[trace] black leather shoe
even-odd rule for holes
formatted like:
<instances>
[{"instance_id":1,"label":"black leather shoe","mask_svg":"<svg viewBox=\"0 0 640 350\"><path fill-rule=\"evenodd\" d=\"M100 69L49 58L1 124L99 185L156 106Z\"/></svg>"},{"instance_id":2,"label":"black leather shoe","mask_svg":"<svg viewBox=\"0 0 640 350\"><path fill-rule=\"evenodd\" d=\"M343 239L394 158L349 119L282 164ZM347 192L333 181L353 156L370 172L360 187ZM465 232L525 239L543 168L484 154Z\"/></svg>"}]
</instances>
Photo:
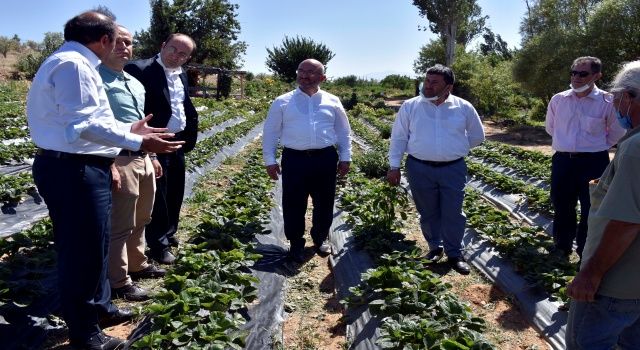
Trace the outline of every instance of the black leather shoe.
<instances>
[{"instance_id":1,"label":"black leather shoe","mask_svg":"<svg viewBox=\"0 0 640 350\"><path fill-rule=\"evenodd\" d=\"M90 338L85 342L75 343L73 342L70 344L73 349L78 350L115 350L124 348L125 341L121 339L109 336L103 333L100 333Z\"/></svg>"},{"instance_id":2,"label":"black leather shoe","mask_svg":"<svg viewBox=\"0 0 640 350\"><path fill-rule=\"evenodd\" d=\"M436 263L444 257L444 249L441 247L433 249L432 249L426 254L425 258L427 261L428 259L430 263Z\"/></svg>"},{"instance_id":3,"label":"black leather shoe","mask_svg":"<svg viewBox=\"0 0 640 350\"><path fill-rule=\"evenodd\" d=\"M297 246L291 246L289 250L289 255L294 262L299 263L304 263L305 259L304 254L304 245L300 246L296 245Z\"/></svg>"},{"instance_id":4,"label":"black leather shoe","mask_svg":"<svg viewBox=\"0 0 640 350\"><path fill-rule=\"evenodd\" d=\"M130 271L129 273L130 277L134 280L144 279L151 278L160 278L166 276L166 270L158 267L150 263L147 267L139 271L134 271L136 272Z\"/></svg>"},{"instance_id":5,"label":"black leather shoe","mask_svg":"<svg viewBox=\"0 0 640 350\"><path fill-rule=\"evenodd\" d=\"M146 290L134 284L126 285L119 288L111 289L112 298L121 298L130 301L142 301L147 300L150 298Z\"/></svg>"},{"instance_id":6,"label":"black leather shoe","mask_svg":"<svg viewBox=\"0 0 640 350\"><path fill-rule=\"evenodd\" d=\"M175 257L169 250L164 250L158 253L154 253L152 252L149 257L159 263L163 264L170 265L174 264L176 258Z\"/></svg>"},{"instance_id":7,"label":"black leather shoe","mask_svg":"<svg viewBox=\"0 0 640 350\"><path fill-rule=\"evenodd\" d=\"M461 274L466 275L470 273L470 268L469 266L462 257L457 257L453 258L448 258L448 262L451 268Z\"/></svg>"},{"instance_id":8,"label":"black leather shoe","mask_svg":"<svg viewBox=\"0 0 640 350\"><path fill-rule=\"evenodd\" d=\"M99 326L103 329L130 321L133 317L133 313L132 309L128 308L119 308L116 312L99 317L99 321L98 322Z\"/></svg>"},{"instance_id":9,"label":"black leather shoe","mask_svg":"<svg viewBox=\"0 0 640 350\"><path fill-rule=\"evenodd\" d=\"M179 247L179 240L175 237L169 237L168 240L169 245L173 247Z\"/></svg>"}]
</instances>

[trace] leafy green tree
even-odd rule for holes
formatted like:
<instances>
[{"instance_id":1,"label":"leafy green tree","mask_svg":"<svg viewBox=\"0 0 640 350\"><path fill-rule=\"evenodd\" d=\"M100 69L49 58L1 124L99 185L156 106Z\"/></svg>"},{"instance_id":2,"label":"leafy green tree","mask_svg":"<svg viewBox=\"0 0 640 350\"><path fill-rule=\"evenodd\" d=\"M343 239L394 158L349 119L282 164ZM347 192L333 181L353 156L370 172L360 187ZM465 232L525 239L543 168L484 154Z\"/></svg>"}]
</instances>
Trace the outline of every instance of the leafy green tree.
<instances>
[{"instance_id":1,"label":"leafy green tree","mask_svg":"<svg viewBox=\"0 0 640 350\"><path fill-rule=\"evenodd\" d=\"M419 8L420 16L425 17L429 22L429 29L435 34L439 35L442 41L445 45L445 64L450 67L455 60L456 46L458 44L465 46L475 37L481 33L484 28L486 20L489 16L482 16L480 7L475 0L413 0L413 5Z\"/></svg>"},{"instance_id":2,"label":"leafy green tree","mask_svg":"<svg viewBox=\"0 0 640 350\"><path fill-rule=\"evenodd\" d=\"M135 34L135 50L137 57L149 57L159 52L161 45L171 33L179 32L191 36L197 44L197 49L192 56L192 62L200 63L228 69L236 69L241 65L242 59L247 47L246 43L237 39L240 32L240 24L236 17L239 5L231 3L227 0L175 0L171 3L167 0L150 0L151 10L151 24L149 29Z\"/></svg>"},{"instance_id":3,"label":"leafy green tree","mask_svg":"<svg viewBox=\"0 0 640 350\"><path fill-rule=\"evenodd\" d=\"M2 57L6 58L9 51L13 50L17 50L19 47L19 41L17 42L13 39L9 38L5 36L0 36L0 53L4 56Z\"/></svg>"},{"instance_id":4,"label":"leafy green tree","mask_svg":"<svg viewBox=\"0 0 640 350\"><path fill-rule=\"evenodd\" d=\"M480 50L483 55L488 56L496 57L502 60L510 60L513 56L511 51L508 47L508 44L503 40L499 34L494 34L489 28L485 28L485 32L482 36L484 40L484 43L480 43Z\"/></svg>"},{"instance_id":5,"label":"leafy green tree","mask_svg":"<svg viewBox=\"0 0 640 350\"><path fill-rule=\"evenodd\" d=\"M315 43L312 39L296 36L296 38L285 37L280 47L275 46L271 49L267 49L268 56L265 64L277 77L287 82L292 82L296 80L296 70L298 66L303 60L312 58L322 62L325 66L335 55L327 46L321 43Z\"/></svg>"},{"instance_id":6,"label":"leafy green tree","mask_svg":"<svg viewBox=\"0 0 640 350\"><path fill-rule=\"evenodd\" d=\"M28 53L20 58L16 64L16 68L23 73L26 78L30 79L34 77L38 69L44 60L60 47L64 42L63 34L59 32L47 32L42 43L39 45L40 51Z\"/></svg>"}]
</instances>

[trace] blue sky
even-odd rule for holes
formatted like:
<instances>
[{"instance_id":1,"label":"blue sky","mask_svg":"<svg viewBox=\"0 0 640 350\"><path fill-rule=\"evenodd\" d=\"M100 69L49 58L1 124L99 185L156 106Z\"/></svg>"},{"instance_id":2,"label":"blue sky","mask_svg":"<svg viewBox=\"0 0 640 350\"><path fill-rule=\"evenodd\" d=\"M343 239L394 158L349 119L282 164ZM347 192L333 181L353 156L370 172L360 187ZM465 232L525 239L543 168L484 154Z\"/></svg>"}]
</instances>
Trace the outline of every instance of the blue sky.
<instances>
[{"instance_id":1,"label":"blue sky","mask_svg":"<svg viewBox=\"0 0 640 350\"><path fill-rule=\"evenodd\" d=\"M328 64L327 76L334 77L352 74L362 77L376 77L392 73L414 75L412 66L420 48L435 36L431 33L417 29L428 24L425 19L420 17L417 9L410 0L327 0L316 2L303 2L295 0L230 0L240 5L238 16L241 26L240 39L249 45L245 56L243 69L256 73L268 72L264 64L268 48L280 45L285 35L292 37L299 35L326 44L336 55ZM148 0L77 0L69 1L29 0L4 1L0 15L0 35L9 36L16 34L24 41L29 40L41 41L47 31L61 31L66 20L76 14L99 5L107 6L117 15L118 21L133 31L148 29L150 13ZM478 0L484 14L489 16L488 26L512 47L518 46L520 41L519 24L526 10L524 0Z\"/></svg>"}]
</instances>

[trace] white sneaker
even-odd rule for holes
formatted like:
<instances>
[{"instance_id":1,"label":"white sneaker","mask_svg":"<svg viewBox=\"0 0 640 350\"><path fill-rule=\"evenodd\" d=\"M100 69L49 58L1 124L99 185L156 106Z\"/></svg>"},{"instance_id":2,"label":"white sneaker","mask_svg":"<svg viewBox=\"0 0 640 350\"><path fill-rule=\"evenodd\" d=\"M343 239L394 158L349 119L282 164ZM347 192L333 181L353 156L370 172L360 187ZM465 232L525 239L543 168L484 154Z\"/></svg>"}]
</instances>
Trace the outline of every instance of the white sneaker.
<instances>
[{"instance_id":1,"label":"white sneaker","mask_svg":"<svg viewBox=\"0 0 640 350\"><path fill-rule=\"evenodd\" d=\"M315 246L315 250L318 255L322 256L326 256L332 253L332 247L328 242L324 241L320 246Z\"/></svg>"}]
</instances>

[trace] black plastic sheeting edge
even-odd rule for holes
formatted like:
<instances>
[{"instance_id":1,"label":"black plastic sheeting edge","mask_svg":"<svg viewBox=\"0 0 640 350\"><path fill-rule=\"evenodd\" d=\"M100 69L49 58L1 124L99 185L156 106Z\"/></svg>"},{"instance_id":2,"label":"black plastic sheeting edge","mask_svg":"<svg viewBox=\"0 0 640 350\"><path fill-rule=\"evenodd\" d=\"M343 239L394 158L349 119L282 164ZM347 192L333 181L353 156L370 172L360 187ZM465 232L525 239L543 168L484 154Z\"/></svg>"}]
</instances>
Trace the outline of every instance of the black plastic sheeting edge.
<instances>
[{"instance_id":1,"label":"black plastic sheeting edge","mask_svg":"<svg viewBox=\"0 0 640 350\"><path fill-rule=\"evenodd\" d=\"M343 211L336 209L334 213L334 218L329 237L330 242L334 249L329 259L332 269L339 300L351 294L349 288L359 285L361 281L361 274L373 267L373 263L368 254L354 247L354 238L349 227L343 220ZM372 316L366 306L347 308L347 327L346 332L347 340L350 344L350 349L361 350L379 349L376 343L379 333L380 320Z\"/></svg>"},{"instance_id":2,"label":"black plastic sheeting edge","mask_svg":"<svg viewBox=\"0 0 640 350\"><path fill-rule=\"evenodd\" d=\"M502 290L515 296L520 308L523 312L540 331L554 349L565 349L565 336L567 317L567 312L560 309L561 304L549 300L549 295L538 287L534 287L527 283L523 277L515 272L512 264L506 259L501 258L498 252L488 243L480 238L474 230L466 229L463 241L465 245L465 258L482 272L492 281L499 285ZM538 214L530 212L513 201L512 195L502 194L494 188L479 181L474 180L468 182L468 186L481 191L483 196L498 206L508 211L515 217L545 228L549 234L551 228L551 221L547 218Z\"/></svg>"}]
</instances>

